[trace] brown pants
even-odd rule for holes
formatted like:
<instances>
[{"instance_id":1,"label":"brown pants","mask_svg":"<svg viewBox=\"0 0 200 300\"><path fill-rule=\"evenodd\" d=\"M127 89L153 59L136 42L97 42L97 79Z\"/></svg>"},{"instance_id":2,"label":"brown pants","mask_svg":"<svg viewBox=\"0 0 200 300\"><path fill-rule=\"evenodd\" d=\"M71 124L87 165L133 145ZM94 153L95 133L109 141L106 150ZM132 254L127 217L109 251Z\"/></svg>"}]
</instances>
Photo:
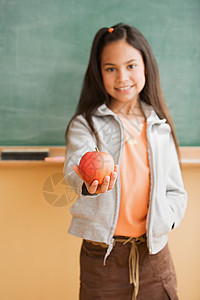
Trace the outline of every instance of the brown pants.
<instances>
[{"instance_id":1,"label":"brown pants","mask_svg":"<svg viewBox=\"0 0 200 300\"><path fill-rule=\"evenodd\" d=\"M95 245L90 242L83 240L80 257L80 265L81 269L80 278L80 300L132 300L134 286L129 281L129 255L131 247L130 242L124 245L120 242L116 242L113 249L108 257L106 261L106 265L103 265L103 260L107 249L99 245ZM139 253L139 291L137 296L137 300L178 300L177 296L176 277L170 253L167 245L158 253L154 255L149 255L146 242L137 245Z\"/></svg>"}]
</instances>

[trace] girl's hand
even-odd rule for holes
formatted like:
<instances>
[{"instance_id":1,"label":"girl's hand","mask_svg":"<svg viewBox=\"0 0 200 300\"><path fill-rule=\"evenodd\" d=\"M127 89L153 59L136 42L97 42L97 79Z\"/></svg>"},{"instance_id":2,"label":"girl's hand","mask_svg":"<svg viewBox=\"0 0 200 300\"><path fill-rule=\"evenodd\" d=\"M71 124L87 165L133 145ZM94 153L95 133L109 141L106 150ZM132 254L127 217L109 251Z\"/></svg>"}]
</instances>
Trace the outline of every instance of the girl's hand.
<instances>
[{"instance_id":1,"label":"girl's hand","mask_svg":"<svg viewBox=\"0 0 200 300\"><path fill-rule=\"evenodd\" d=\"M90 194L95 194L105 193L105 192L110 190L113 188L117 178L118 170L118 165L115 165L114 172L111 173L111 176L106 176L103 181L101 185L99 185L97 180L95 180L90 184L86 182L85 183L87 189ZM73 169L78 176L83 180L80 174L78 165L74 165L73 168Z\"/></svg>"}]
</instances>

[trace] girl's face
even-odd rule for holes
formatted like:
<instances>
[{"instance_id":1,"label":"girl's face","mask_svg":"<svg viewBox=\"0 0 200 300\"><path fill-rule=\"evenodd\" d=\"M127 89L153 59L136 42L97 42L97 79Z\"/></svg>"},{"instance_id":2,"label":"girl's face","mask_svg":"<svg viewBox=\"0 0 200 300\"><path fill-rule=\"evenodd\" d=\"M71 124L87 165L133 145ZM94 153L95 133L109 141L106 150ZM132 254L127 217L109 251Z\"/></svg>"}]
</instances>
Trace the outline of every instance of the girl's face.
<instances>
[{"instance_id":1,"label":"girl's face","mask_svg":"<svg viewBox=\"0 0 200 300\"><path fill-rule=\"evenodd\" d=\"M139 51L129 44L124 40L118 40L120 41L113 42L104 47L101 57L101 70L104 86L107 92L111 97L112 104L118 105L128 103L132 104L139 99L139 94L143 88L145 84L145 68L142 56Z\"/></svg>"}]
</instances>

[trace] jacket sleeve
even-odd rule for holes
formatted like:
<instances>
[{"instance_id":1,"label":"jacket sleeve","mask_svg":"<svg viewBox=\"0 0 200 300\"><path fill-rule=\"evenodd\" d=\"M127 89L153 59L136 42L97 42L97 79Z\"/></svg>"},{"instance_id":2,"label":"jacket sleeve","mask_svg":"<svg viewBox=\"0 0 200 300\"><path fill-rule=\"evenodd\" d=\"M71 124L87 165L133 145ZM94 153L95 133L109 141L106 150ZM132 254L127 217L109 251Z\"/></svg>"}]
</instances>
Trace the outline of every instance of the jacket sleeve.
<instances>
[{"instance_id":1,"label":"jacket sleeve","mask_svg":"<svg viewBox=\"0 0 200 300\"><path fill-rule=\"evenodd\" d=\"M167 183L166 190L166 196L169 202L170 207L173 213L174 218L174 222L171 229L178 227L185 214L185 212L187 204L187 194L184 188L184 186L181 171L177 154L174 142L171 134L170 136L169 147L169 155L170 157L168 169Z\"/></svg>"},{"instance_id":2,"label":"jacket sleeve","mask_svg":"<svg viewBox=\"0 0 200 300\"><path fill-rule=\"evenodd\" d=\"M79 196L83 194L84 188L84 183L74 171L73 168L74 165L78 165L82 156L89 151L94 151L96 146L97 146L95 137L93 135L86 120L85 120L83 116L79 116L74 119L70 125L67 138L67 143L65 159L63 174L68 185L72 188L75 193L79 195Z\"/></svg>"}]
</instances>

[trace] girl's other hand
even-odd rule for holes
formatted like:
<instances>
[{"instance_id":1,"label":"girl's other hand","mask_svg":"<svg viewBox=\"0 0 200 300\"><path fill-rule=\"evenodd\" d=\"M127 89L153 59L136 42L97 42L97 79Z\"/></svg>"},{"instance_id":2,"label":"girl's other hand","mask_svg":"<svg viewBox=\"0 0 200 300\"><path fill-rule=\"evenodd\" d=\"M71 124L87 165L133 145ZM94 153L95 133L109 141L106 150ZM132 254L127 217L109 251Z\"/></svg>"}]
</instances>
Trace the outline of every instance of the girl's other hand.
<instances>
[{"instance_id":1,"label":"girl's other hand","mask_svg":"<svg viewBox=\"0 0 200 300\"><path fill-rule=\"evenodd\" d=\"M117 178L118 172L118 165L115 165L114 170L115 171L111 173L111 176L106 176L103 181L101 185L99 185L97 180L95 180L90 184L86 182L85 183L87 189L90 194L95 194L105 193L105 192L110 190L113 188ZM79 169L78 165L74 165L73 168L73 169L78 176L83 180L79 171Z\"/></svg>"}]
</instances>

